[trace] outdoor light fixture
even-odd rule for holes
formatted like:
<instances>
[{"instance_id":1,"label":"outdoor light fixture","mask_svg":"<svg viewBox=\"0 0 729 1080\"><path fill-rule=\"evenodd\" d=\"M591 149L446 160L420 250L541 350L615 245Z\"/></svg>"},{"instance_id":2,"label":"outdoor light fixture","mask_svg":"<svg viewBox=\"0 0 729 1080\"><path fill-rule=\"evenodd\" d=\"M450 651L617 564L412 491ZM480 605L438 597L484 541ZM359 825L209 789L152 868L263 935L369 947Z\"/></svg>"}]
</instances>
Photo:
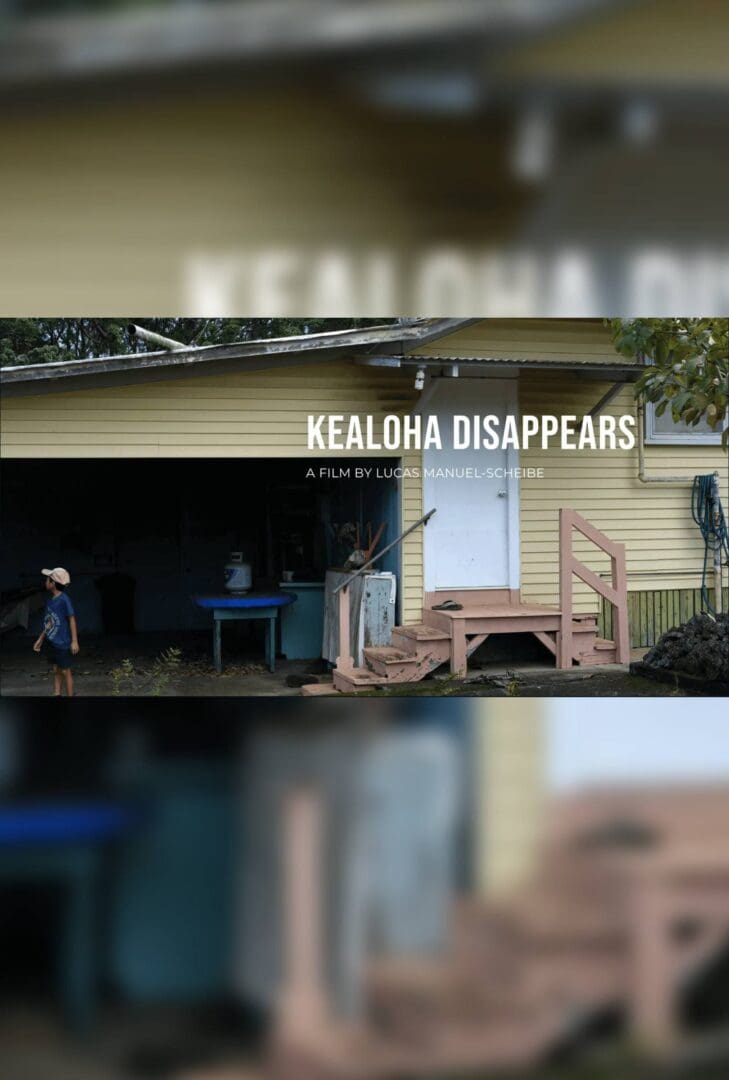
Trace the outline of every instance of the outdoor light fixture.
<instances>
[{"instance_id":1,"label":"outdoor light fixture","mask_svg":"<svg viewBox=\"0 0 729 1080\"><path fill-rule=\"evenodd\" d=\"M424 390L425 376L425 368L421 367L417 369L414 386L415 390L420 391Z\"/></svg>"}]
</instances>

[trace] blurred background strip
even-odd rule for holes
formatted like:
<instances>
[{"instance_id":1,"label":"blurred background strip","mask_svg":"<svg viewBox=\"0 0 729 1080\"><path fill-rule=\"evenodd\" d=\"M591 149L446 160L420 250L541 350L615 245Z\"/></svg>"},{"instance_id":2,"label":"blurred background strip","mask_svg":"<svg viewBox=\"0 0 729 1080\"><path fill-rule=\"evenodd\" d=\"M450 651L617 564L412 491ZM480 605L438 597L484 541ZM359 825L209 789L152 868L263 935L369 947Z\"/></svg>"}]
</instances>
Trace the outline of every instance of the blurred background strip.
<instances>
[{"instance_id":1,"label":"blurred background strip","mask_svg":"<svg viewBox=\"0 0 729 1080\"><path fill-rule=\"evenodd\" d=\"M729 986L729 743L721 700L696 699L689 726L681 700L592 700L587 716L584 701L459 700L254 703L200 702L109 700L105 702L0 701L0 1075L45 1080L248 1080L252 1077L379 1078L509 1074L546 1080L618 1075L684 1078L726 1075Z\"/></svg>"},{"instance_id":2,"label":"blurred background strip","mask_svg":"<svg viewBox=\"0 0 729 1080\"><path fill-rule=\"evenodd\" d=\"M375 3L287 2L47 4L6 1L0 15L0 139L5 149L0 177L1 314L207 313L347 315L448 314L594 315L632 310L716 314L726 309L729 280L727 108L729 8L725 0L470 0Z\"/></svg>"}]
</instances>

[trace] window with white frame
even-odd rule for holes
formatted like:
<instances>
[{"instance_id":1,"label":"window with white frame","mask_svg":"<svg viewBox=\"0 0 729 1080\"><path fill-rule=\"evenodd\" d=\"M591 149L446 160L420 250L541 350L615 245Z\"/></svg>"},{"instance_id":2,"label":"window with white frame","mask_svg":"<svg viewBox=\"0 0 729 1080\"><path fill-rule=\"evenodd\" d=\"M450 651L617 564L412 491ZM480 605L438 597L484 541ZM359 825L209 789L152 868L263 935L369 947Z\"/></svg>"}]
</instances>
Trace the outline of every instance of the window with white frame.
<instances>
[{"instance_id":1,"label":"window with white frame","mask_svg":"<svg viewBox=\"0 0 729 1080\"><path fill-rule=\"evenodd\" d=\"M645 411L645 442L652 444L681 444L714 445L721 443L722 435L722 426L718 425L713 431L704 417L695 425L691 425L681 421L675 422L669 405L660 417L656 415L656 404L647 401Z\"/></svg>"}]
</instances>

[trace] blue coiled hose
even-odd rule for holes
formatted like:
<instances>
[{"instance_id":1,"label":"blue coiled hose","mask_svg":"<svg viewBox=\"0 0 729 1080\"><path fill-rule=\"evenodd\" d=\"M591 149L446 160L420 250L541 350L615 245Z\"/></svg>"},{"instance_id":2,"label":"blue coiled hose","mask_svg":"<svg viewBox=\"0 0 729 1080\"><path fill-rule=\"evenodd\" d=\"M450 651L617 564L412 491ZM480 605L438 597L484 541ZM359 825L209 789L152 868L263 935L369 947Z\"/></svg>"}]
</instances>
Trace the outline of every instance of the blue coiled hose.
<instances>
[{"instance_id":1,"label":"blue coiled hose","mask_svg":"<svg viewBox=\"0 0 729 1080\"><path fill-rule=\"evenodd\" d=\"M709 475L695 475L692 492L692 515L701 532L705 544L701 591L702 601L708 611L716 615L710 600L707 579L709 561L714 562L714 554L718 549L720 562L729 562L729 533L721 502L715 487L715 476Z\"/></svg>"}]
</instances>

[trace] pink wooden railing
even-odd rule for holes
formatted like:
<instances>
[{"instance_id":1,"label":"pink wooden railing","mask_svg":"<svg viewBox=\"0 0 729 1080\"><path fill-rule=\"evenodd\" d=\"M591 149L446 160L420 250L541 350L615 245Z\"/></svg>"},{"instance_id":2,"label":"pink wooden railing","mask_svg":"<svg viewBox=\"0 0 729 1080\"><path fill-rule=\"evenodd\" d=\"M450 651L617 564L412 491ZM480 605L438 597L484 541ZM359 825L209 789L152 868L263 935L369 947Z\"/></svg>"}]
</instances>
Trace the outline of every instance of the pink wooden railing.
<instances>
[{"instance_id":1,"label":"pink wooden railing","mask_svg":"<svg viewBox=\"0 0 729 1080\"><path fill-rule=\"evenodd\" d=\"M574 510L562 508L559 513L560 587L561 630L558 657L559 668L571 668L573 660L573 574L613 605L613 623L617 663L629 663L630 657L625 550L624 545L614 542ZM572 547L572 532L574 528L611 557L611 585L575 557Z\"/></svg>"}]
</instances>

